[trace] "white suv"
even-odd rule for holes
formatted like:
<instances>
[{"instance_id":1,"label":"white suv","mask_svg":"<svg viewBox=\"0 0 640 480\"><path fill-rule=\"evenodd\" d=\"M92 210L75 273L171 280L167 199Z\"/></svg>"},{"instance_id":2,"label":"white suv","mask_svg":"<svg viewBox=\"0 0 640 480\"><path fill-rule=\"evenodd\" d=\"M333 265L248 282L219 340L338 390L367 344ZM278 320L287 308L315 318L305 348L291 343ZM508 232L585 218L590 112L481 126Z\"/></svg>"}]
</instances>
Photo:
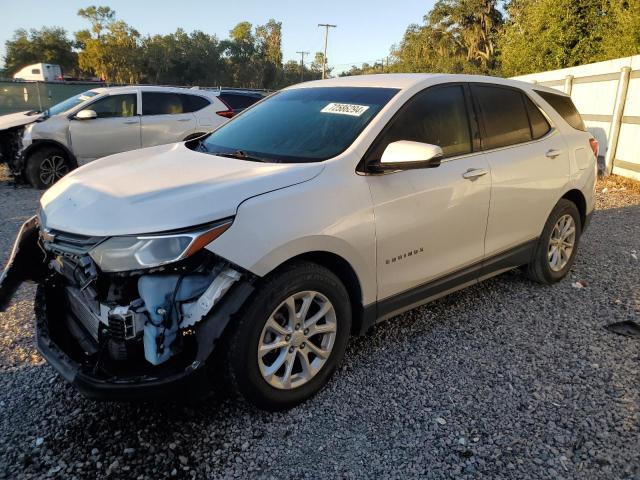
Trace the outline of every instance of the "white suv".
<instances>
[{"instance_id":1,"label":"white suv","mask_svg":"<svg viewBox=\"0 0 640 480\"><path fill-rule=\"evenodd\" d=\"M363 334L375 323L520 265L535 280L549 285L564 278L573 264L581 235L594 208L597 144L585 128L569 97L548 88L490 77L415 74L362 76L304 83L280 92L250 108L202 140L152 148L102 159L72 172L42 196L40 214L24 224L0 286L0 309L4 306L21 281L30 279L39 283L35 304L40 353L86 396L108 398L154 397L172 389L189 396L188 387L208 387L212 378L222 376L250 402L267 409L284 409L303 401L325 385L342 358L349 334Z\"/></svg>"},{"instance_id":2,"label":"white suv","mask_svg":"<svg viewBox=\"0 0 640 480\"><path fill-rule=\"evenodd\" d=\"M186 140L208 133L227 121L234 111L218 98L218 92L168 87L132 86L126 87L96 88L70 98L48 109L39 120L25 127L23 138L22 164L27 181L39 188L47 188L79 164L108 155L136 149Z\"/></svg>"}]
</instances>

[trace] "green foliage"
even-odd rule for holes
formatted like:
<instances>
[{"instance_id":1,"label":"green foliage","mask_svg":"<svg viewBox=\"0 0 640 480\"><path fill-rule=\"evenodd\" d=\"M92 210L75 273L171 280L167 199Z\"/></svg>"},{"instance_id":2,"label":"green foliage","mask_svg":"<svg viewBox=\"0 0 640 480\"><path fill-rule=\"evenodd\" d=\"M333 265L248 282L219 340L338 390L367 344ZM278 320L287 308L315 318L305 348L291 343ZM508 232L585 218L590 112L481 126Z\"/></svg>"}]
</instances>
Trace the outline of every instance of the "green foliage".
<instances>
[{"instance_id":1,"label":"green foliage","mask_svg":"<svg viewBox=\"0 0 640 480\"><path fill-rule=\"evenodd\" d=\"M25 66L35 63L48 63L61 65L65 71L72 70L76 64L76 54L72 51L73 43L67 37L67 33L64 29L56 27L44 27L39 30L33 29L29 31L22 29L16 30L12 39L6 42L5 71L7 75L12 75Z\"/></svg>"},{"instance_id":2,"label":"green foliage","mask_svg":"<svg viewBox=\"0 0 640 480\"><path fill-rule=\"evenodd\" d=\"M512 0L507 6L508 20L500 37L499 46L502 53L503 75L508 76L562 68L640 53L640 3L636 0L623 1L619 0Z\"/></svg>"}]
</instances>

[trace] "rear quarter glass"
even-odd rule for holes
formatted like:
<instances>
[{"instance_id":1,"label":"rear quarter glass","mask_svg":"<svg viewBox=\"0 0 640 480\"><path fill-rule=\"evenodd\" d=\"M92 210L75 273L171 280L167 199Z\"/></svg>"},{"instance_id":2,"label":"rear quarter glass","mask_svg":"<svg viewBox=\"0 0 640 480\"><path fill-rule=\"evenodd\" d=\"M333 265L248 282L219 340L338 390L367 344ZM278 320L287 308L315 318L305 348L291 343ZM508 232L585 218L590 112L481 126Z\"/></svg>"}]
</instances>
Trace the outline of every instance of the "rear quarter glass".
<instances>
[{"instance_id":1,"label":"rear quarter glass","mask_svg":"<svg viewBox=\"0 0 640 480\"><path fill-rule=\"evenodd\" d=\"M587 131L586 127L580 115L572 101L571 98L565 95L551 93L546 91L534 90L539 95L556 110L556 111L569 125L578 130Z\"/></svg>"}]
</instances>

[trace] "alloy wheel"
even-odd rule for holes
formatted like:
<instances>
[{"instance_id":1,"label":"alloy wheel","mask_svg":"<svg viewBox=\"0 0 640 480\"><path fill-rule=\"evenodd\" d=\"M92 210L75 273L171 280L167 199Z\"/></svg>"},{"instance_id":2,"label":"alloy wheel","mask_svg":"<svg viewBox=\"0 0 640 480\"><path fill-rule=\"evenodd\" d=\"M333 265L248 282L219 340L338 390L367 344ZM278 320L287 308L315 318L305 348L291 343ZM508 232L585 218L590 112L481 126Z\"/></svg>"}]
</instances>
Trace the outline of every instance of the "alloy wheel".
<instances>
[{"instance_id":1,"label":"alloy wheel","mask_svg":"<svg viewBox=\"0 0 640 480\"><path fill-rule=\"evenodd\" d=\"M60 155L54 154L45 158L41 163L39 177L43 184L50 185L54 183L70 171L65 158Z\"/></svg>"},{"instance_id":2,"label":"alloy wheel","mask_svg":"<svg viewBox=\"0 0 640 480\"><path fill-rule=\"evenodd\" d=\"M327 297L317 291L303 291L291 295L279 305L269 317L264 326L259 339L257 353L259 368L264 380L275 388L287 390L297 388L309 382L322 368L330 356L336 339L337 325L335 309Z\"/></svg>"},{"instance_id":3,"label":"alloy wheel","mask_svg":"<svg viewBox=\"0 0 640 480\"><path fill-rule=\"evenodd\" d=\"M576 234L576 226L573 218L570 214L565 214L558 219L551 233L548 249L548 259L551 270L555 272L561 271L568 263L572 255L575 246Z\"/></svg>"}]
</instances>

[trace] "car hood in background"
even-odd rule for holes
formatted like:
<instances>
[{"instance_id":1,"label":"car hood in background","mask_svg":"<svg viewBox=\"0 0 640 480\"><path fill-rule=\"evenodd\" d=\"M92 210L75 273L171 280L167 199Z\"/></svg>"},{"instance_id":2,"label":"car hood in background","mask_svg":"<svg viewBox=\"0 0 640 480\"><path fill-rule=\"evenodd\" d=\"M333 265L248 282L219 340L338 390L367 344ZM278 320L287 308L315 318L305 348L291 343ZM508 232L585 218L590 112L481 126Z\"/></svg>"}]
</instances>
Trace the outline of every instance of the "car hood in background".
<instances>
[{"instance_id":1,"label":"car hood in background","mask_svg":"<svg viewBox=\"0 0 640 480\"><path fill-rule=\"evenodd\" d=\"M32 111L25 111L23 112L13 113L0 116L0 131L12 128L29 124L35 122L43 116L41 113L36 113Z\"/></svg>"},{"instance_id":2,"label":"car hood in background","mask_svg":"<svg viewBox=\"0 0 640 480\"><path fill-rule=\"evenodd\" d=\"M287 164L254 162L215 156L190 150L182 143L131 151L106 157L83 166L63 178L48 190L41 199L42 215L47 228L89 236L106 236L153 233L194 226L235 215L238 205L248 198L310 180L322 171L323 163Z\"/></svg>"}]
</instances>

